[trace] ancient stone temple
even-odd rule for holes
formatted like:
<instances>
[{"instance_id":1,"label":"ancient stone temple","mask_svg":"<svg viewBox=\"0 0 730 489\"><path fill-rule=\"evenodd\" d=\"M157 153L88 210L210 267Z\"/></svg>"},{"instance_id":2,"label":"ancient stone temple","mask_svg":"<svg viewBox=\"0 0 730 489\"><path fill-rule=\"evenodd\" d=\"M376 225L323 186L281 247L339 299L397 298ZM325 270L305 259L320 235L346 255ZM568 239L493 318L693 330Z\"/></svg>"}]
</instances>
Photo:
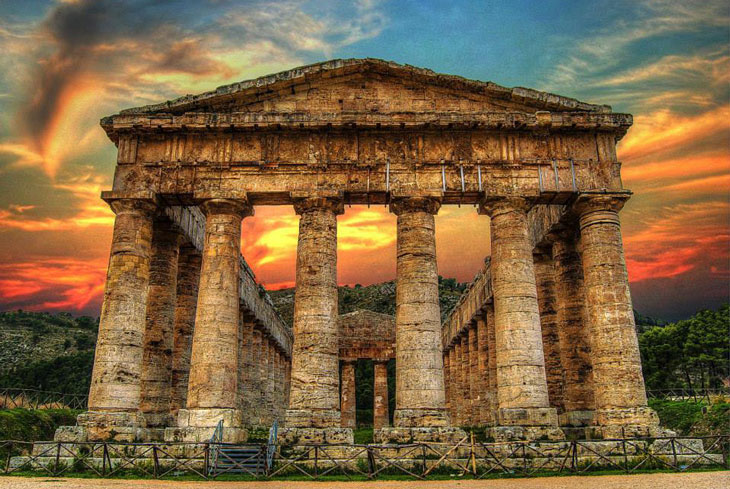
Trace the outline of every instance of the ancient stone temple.
<instances>
[{"instance_id":1,"label":"ancient stone temple","mask_svg":"<svg viewBox=\"0 0 730 489\"><path fill-rule=\"evenodd\" d=\"M113 187L102 194L116 215L88 412L80 417L76 435L90 438L204 440L222 420L227 440L244 440L249 427L269 424L276 417L284 426L281 438L290 441L353 442L349 406L343 428L341 401L351 388L351 367L340 368L342 345L338 331L337 270L337 220L346 205L386 204L397 219L395 347L396 381L393 427L381 424L375 441L454 440L465 435L459 426L488 425L495 438L562 438L570 430L590 436L655 433L658 417L647 407L621 237L618 213L631 194L622 185L615 146L633 122L630 115L611 112L611 108L523 88L511 88L372 59L348 59L315 64L154 105L125 110L100 122L119 152ZM293 332L283 324L240 255L241 220L253 218L256 206L291 206L299 216ZM491 256L446 322L441 324L434 230L440 207L473 205L491 231Z\"/></svg>"}]
</instances>

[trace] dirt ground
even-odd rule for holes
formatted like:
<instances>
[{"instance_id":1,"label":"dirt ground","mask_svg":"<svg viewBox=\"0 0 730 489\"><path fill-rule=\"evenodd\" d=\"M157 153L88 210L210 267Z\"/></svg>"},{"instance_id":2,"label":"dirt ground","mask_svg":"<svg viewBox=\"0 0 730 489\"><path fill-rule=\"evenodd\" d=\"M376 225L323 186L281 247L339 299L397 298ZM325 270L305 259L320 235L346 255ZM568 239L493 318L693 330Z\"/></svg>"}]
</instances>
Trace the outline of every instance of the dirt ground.
<instances>
[{"instance_id":1,"label":"dirt ground","mask_svg":"<svg viewBox=\"0 0 730 489\"><path fill-rule=\"evenodd\" d=\"M136 488L171 489L231 489L235 488L256 489L330 489L337 488L354 489L362 487L369 489L431 489L458 488L469 489L473 488L500 489L574 489L578 488L617 489L629 488L634 489L730 489L730 471L721 472L701 472L672 474L666 473L627 475L583 476L518 479L502 479L482 481L469 480L461 481L386 481L360 482L310 482L278 481L256 482L226 482L218 481L194 482L142 480L46 478L0 477L0 489L87 489L92 488L113 489Z\"/></svg>"}]
</instances>

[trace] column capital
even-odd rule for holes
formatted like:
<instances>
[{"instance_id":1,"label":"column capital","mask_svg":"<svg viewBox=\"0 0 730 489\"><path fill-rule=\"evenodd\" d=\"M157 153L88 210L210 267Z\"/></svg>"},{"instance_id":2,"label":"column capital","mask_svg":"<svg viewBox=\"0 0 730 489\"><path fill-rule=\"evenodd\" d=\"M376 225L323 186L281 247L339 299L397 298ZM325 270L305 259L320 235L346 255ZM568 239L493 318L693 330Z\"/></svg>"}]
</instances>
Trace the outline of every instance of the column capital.
<instances>
[{"instance_id":1,"label":"column capital","mask_svg":"<svg viewBox=\"0 0 730 489\"><path fill-rule=\"evenodd\" d=\"M613 210L617 212L621 210L625 204L627 200L631 197L632 193L627 190L622 192L614 192L610 193L598 192L585 192L580 194L573 205L574 209L581 215L586 211L595 210Z\"/></svg>"},{"instance_id":2,"label":"column capital","mask_svg":"<svg viewBox=\"0 0 730 489\"><path fill-rule=\"evenodd\" d=\"M239 216L242 218L252 216L254 213L254 209L249 203L247 199L226 199L213 198L203 200L199 206L201 210L206 217L210 215L234 215Z\"/></svg>"},{"instance_id":3,"label":"column capital","mask_svg":"<svg viewBox=\"0 0 730 489\"><path fill-rule=\"evenodd\" d=\"M581 231L592 224L602 223L619 225L618 213L623 207L631 195L628 191L624 193L587 193L581 194L573 205L574 210L578 213Z\"/></svg>"},{"instance_id":4,"label":"column capital","mask_svg":"<svg viewBox=\"0 0 730 489\"><path fill-rule=\"evenodd\" d=\"M440 209L441 203L441 197L422 195L413 195L411 196L398 196L393 198L390 203L390 211L397 215L410 212L425 212L429 214L436 215Z\"/></svg>"},{"instance_id":5,"label":"column capital","mask_svg":"<svg viewBox=\"0 0 730 489\"><path fill-rule=\"evenodd\" d=\"M534 205L530 199L522 197L492 197L486 196L479 204L478 210L479 214L485 214L491 217L508 212L517 211L527 212Z\"/></svg>"},{"instance_id":6,"label":"column capital","mask_svg":"<svg viewBox=\"0 0 730 489\"><path fill-rule=\"evenodd\" d=\"M157 205L155 201L148 199L126 198L122 198L120 199L108 200L111 210L117 215L128 213L133 213L142 215L149 218L152 218L157 210Z\"/></svg>"},{"instance_id":7,"label":"column capital","mask_svg":"<svg viewBox=\"0 0 730 489\"><path fill-rule=\"evenodd\" d=\"M291 195L294 205L294 209L297 215L301 215L308 212L321 209L331 211L336 215L340 215L344 213L344 200L341 193L309 193L305 194L293 193Z\"/></svg>"}]
</instances>

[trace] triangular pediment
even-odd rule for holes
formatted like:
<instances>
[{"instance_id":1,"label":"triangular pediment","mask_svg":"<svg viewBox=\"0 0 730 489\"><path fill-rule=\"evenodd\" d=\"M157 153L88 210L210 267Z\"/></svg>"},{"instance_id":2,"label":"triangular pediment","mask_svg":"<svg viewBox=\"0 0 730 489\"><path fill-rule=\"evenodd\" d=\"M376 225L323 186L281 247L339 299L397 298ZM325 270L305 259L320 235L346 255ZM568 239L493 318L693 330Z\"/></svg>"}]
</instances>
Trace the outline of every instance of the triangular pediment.
<instances>
[{"instance_id":1,"label":"triangular pediment","mask_svg":"<svg viewBox=\"0 0 730 489\"><path fill-rule=\"evenodd\" d=\"M518 112L533 113L539 111L611 113L610 107L585 103L569 98L525 88L506 88L490 82L475 81L452 75L439 74L430 70L373 59L344 59L304 66L276 74L220 87L215 90L197 95L190 95L162 103L125 110L120 113L126 115L179 114L195 112L218 113L257 112L288 113L330 113L345 112L378 113L412 112L416 113L445 112Z\"/></svg>"}]
</instances>

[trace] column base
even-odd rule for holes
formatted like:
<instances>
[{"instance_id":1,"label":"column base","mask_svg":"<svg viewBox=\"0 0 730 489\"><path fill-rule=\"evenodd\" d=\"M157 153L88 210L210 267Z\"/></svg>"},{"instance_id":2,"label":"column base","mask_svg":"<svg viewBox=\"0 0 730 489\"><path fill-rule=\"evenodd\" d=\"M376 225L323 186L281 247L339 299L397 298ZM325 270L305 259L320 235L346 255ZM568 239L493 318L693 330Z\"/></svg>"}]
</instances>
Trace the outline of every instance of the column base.
<instances>
[{"instance_id":1,"label":"column base","mask_svg":"<svg viewBox=\"0 0 730 489\"><path fill-rule=\"evenodd\" d=\"M161 439L161 431L153 429L146 428L144 416L139 412L115 411L88 411L77 416L77 427L60 427L53 438L57 441L108 441L131 442L143 442Z\"/></svg>"},{"instance_id":2,"label":"column base","mask_svg":"<svg viewBox=\"0 0 730 489\"><path fill-rule=\"evenodd\" d=\"M448 412L444 409L396 409L394 412L393 426L399 428L427 428L450 427L450 420Z\"/></svg>"},{"instance_id":3,"label":"column base","mask_svg":"<svg viewBox=\"0 0 730 489\"><path fill-rule=\"evenodd\" d=\"M574 411L568 411L558 415L559 421L559 425L562 427L586 427L594 424L595 411L591 410L576 410Z\"/></svg>"},{"instance_id":4,"label":"column base","mask_svg":"<svg viewBox=\"0 0 730 489\"><path fill-rule=\"evenodd\" d=\"M315 410L293 409L287 409L285 416L285 426L288 428L341 428L341 412L338 410Z\"/></svg>"},{"instance_id":5,"label":"column base","mask_svg":"<svg viewBox=\"0 0 730 489\"><path fill-rule=\"evenodd\" d=\"M497 415L496 426L531 426L554 427L558 427L558 417L556 408L501 408L497 410Z\"/></svg>"},{"instance_id":6,"label":"column base","mask_svg":"<svg viewBox=\"0 0 730 489\"><path fill-rule=\"evenodd\" d=\"M467 433L460 428L447 426L439 427L387 427L374 431L374 442L381 444L406 444L422 442L432 442L445 443L454 445L458 443L466 437Z\"/></svg>"},{"instance_id":7,"label":"column base","mask_svg":"<svg viewBox=\"0 0 730 489\"><path fill-rule=\"evenodd\" d=\"M658 416L654 410L648 407L638 407L636 408L627 408L603 409L595 411L595 425L591 429L591 436L597 438L609 439L610 438L643 437L672 436L675 432L660 427Z\"/></svg>"},{"instance_id":8,"label":"column base","mask_svg":"<svg viewBox=\"0 0 730 489\"><path fill-rule=\"evenodd\" d=\"M560 440L565 439L565 435L558 425L558 416L555 408L499 408L496 414L496 425L488 430L495 441L530 440Z\"/></svg>"},{"instance_id":9,"label":"column base","mask_svg":"<svg viewBox=\"0 0 730 489\"><path fill-rule=\"evenodd\" d=\"M286 427L278 430L278 440L279 444L287 446L300 445L327 444L354 444L354 434L351 428L332 427L326 428L300 427Z\"/></svg>"},{"instance_id":10,"label":"column base","mask_svg":"<svg viewBox=\"0 0 730 489\"><path fill-rule=\"evenodd\" d=\"M223 421L223 441L229 443L242 443L248 440L248 431L242 427L244 418L241 410L230 408L195 408L193 409L179 409L178 414L178 426L165 429L164 441L173 442L205 442L210 440L217 426L219 421Z\"/></svg>"}]
</instances>

